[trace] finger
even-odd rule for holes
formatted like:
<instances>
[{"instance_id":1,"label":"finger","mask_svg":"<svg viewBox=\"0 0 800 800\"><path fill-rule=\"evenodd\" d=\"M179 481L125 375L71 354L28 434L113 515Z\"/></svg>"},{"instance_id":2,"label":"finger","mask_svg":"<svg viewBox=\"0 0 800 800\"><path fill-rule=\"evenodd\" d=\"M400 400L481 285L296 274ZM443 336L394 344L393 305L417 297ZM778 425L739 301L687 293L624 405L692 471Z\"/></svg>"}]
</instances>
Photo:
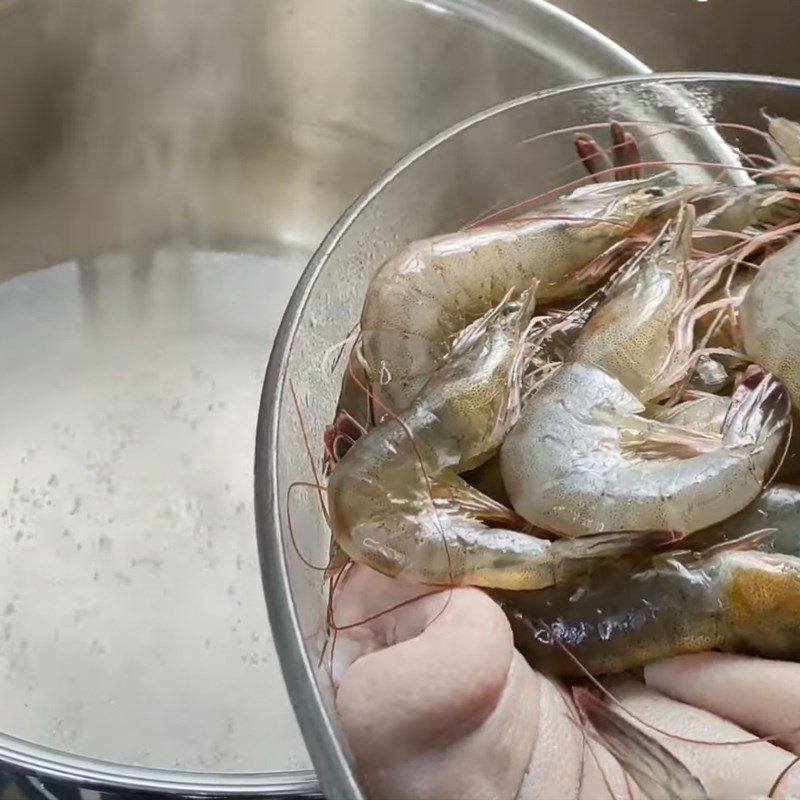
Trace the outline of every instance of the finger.
<instances>
[{"instance_id":1,"label":"finger","mask_svg":"<svg viewBox=\"0 0 800 800\"><path fill-rule=\"evenodd\" d=\"M707 653L699 655L681 656L653 664L645 669L645 680L648 685L673 698L707 710L727 719L760 736L772 736L779 733L774 742L800 755L800 665L787 662L767 660L725 653Z\"/></svg>"},{"instance_id":2,"label":"finger","mask_svg":"<svg viewBox=\"0 0 800 800\"><path fill-rule=\"evenodd\" d=\"M738 726L707 711L674 700L637 682L621 680L609 683L609 688L627 711L658 729L648 727L632 717L632 721L674 754L704 785L710 797L741 798L765 796L782 770L792 762L793 756L786 750L765 742L744 745L703 743L683 741L675 736L708 742L724 742L752 739L752 735ZM796 774L789 776L783 785L785 791L800 791L800 780Z\"/></svg>"},{"instance_id":3,"label":"finger","mask_svg":"<svg viewBox=\"0 0 800 800\"><path fill-rule=\"evenodd\" d=\"M638 179L642 178L642 168L638 166L641 162L641 157L636 139L617 122L611 122L612 151L614 155L614 164L617 168L615 172L615 179L619 181Z\"/></svg>"},{"instance_id":4,"label":"finger","mask_svg":"<svg viewBox=\"0 0 800 800\"><path fill-rule=\"evenodd\" d=\"M562 688L540 675L539 680L538 715L538 734L528 768L519 791L519 800L534 800L538 798L576 798L580 795L582 772L584 767L583 736L580 729L574 722L575 712L571 702Z\"/></svg>"},{"instance_id":5,"label":"finger","mask_svg":"<svg viewBox=\"0 0 800 800\"><path fill-rule=\"evenodd\" d=\"M336 687L342 675L353 662L364 655L418 635L437 614L441 613L448 603L450 592L406 584L387 577L363 565L353 565L332 590L332 607L331 622L334 630L331 644L332 678Z\"/></svg>"},{"instance_id":6,"label":"finger","mask_svg":"<svg viewBox=\"0 0 800 800\"><path fill-rule=\"evenodd\" d=\"M336 700L343 727L373 797L491 797L515 795L528 765L538 728L539 680L514 651L510 628L499 607L481 592L470 588L450 591L446 605L429 618L399 611L374 627L389 645L357 658L342 676Z\"/></svg>"},{"instance_id":7,"label":"finger","mask_svg":"<svg viewBox=\"0 0 800 800\"><path fill-rule=\"evenodd\" d=\"M578 155L589 175L593 176L593 181L598 182L595 174L611 168L611 163L606 154L594 138L586 134L576 134L574 141L574 146Z\"/></svg>"}]
</instances>

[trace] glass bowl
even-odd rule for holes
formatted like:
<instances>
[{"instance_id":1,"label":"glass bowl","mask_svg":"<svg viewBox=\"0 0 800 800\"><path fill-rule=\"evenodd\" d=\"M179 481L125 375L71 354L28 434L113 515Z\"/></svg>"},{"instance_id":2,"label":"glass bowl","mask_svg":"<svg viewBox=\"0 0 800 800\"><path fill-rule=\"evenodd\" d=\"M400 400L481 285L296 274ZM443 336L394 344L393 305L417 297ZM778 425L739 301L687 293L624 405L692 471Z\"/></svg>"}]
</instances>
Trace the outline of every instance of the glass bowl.
<instances>
[{"instance_id":1,"label":"glass bowl","mask_svg":"<svg viewBox=\"0 0 800 800\"><path fill-rule=\"evenodd\" d=\"M414 239L455 230L496 208L507 206L586 175L573 150L575 126L605 134L600 128L616 119L645 141L648 161L669 161L682 180L720 178L740 184L749 182L748 173L741 169L737 152L768 154L764 140L738 127L726 127L724 123L765 127L762 112L800 119L800 81L734 74L672 74L596 81L529 95L478 114L440 134L396 164L341 217L312 258L292 298L276 338L264 384L258 424L255 471L255 502L262 575L273 632L293 705L322 786L328 796L362 797L352 756L337 721L332 686L321 655L325 639L326 590L321 575L305 563L326 564L330 539L315 491L304 489L292 493L293 540L287 522L287 491L293 480L315 481L312 465L319 471L324 426L333 419L345 358L331 369L329 351L348 337L357 321L369 279L384 260ZM312 454L303 445L307 434Z\"/></svg>"}]
</instances>

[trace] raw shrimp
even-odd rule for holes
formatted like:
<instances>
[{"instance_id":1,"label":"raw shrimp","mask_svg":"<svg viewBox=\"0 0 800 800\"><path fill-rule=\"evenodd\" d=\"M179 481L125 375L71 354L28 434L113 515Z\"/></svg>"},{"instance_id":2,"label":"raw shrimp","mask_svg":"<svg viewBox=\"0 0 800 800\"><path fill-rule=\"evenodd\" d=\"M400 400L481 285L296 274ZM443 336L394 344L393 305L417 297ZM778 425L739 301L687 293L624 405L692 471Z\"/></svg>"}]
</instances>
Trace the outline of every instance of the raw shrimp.
<instances>
[{"instance_id":1,"label":"raw shrimp","mask_svg":"<svg viewBox=\"0 0 800 800\"><path fill-rule=\"evenodd\" d=\"M787 387L795 408L800 407L800 290L800 237L796 239L765 259L745 296L739 311L739 317L745 351L751 359L780 378Z\"/></svg>"},{"instance_id":2,"label":"raw shrimp","mask_svg":"<svg viewBox=\"0 0 800 800\"><path fill-rule=\"evenodd\" d=\"M728 199L698 218L698 226L710 229L698 242L699 248L707 252L716 252L732 244L732 237L723 235L713 236L710 231L717 231L731 233L754 233L771 228L781 223L796 221L800 213L800 206L795 195L784 187L773 183L763 183L752 186L730 188Z\"/></svg>"},{"instance_id":3,"label":"raw shrimp","mask_svg":"<svg viewBox=\"0 0 800 800\"><path fill-rule=\"evenodd\" d=\"M544 331L540 334L534 330L531 337L536 343L535 359L526 355L526 362L540 367L547 364L556 364L562 361L569 352L597 303L585 303L569 312L543 319ZM731 400L717 395L696 393L694 398L671 408L657 409L652 413L655 419L694 430L720 434ZM499 457L495 456L481 467L465 476L469 483L505 505L511 504L503 482ZM613 295L603 294L607 298Z\"/></svg>"},{"instance_id":4,"label":"raw shrimp","mask_svg":"<svg viewBox=\"0 0 800 800\"><path fill-rule=\"evenodd\" d=\"M696 395L677 405L666 408L656 408L652 414L653 419L676 426L699 432L721 435L725 420L731 406L731 400L727 397L713 394L697 393Z\"/></svg>"},{"instance_id":5,"label":"raw shrimp","mask_svg":"<svg viewBox=\"0 0 800 800\"><path fill-rule=\"evenodd\" d=\"M570 359L601 367L619 379L632 393L645 400L658 396L664 388L657 381L671 344L671 335L678 317L686 308L689 286L688 261L691 253L693 225L695 220L694 208L685 206L674 221L667 224L661 233L634 261L626 278L619 282L606 300L589 319L573 346ZM683 355L684 360L688 359L692 341L687 341Z\"/></svg>"},{"instance_id":6,"label":"raw shrimp","mask_svg":"<svg viewBox=\"0 0 800 800\"><path fill-rule=\"evenodd\" d=\"M544 587L589 568L601 558L642 553L647 545L668 543L676 537L669 531L592 536L580 542L551 542L513 529L489 528L487 522L509 525L515 518L510 511L469 486L458 474L481 465L495 453L517 413L519 402L519 372L523 338L532 310L531 296L525 292L517 301L508 298L462 332L448 355L407 411L382 423L360 438L336 465L329 479L327 494L332 533L341 548L354 560L364 563L384 574L411 582L441 585L471 585L519 589Z\"/></svg>"},{"instance_id":7,"label":"raw shrimp","mask_svg":"<svg viewBox=\"0 0 800 800\"><path fill-rule=\"evenodd\" d=\"M693 371L687 387L692 391L697 391L707 393L715 393L720 392L731 386L734 381L734 372L729 366L725 365L719 360L706 354L696 354Z\"/></svg>"},{"instance_id":8,"label":"raw shrimp","mask_svg":"<svg viewBox=\"0 0 800 800\"><path fill-rule=\"evenodd\" d=\"M787 484L775 484L764 492L752 503L731 518L694 534L679 545L694 550L704 550L712 546L736 540L759 531L763 531L754 549L800 557L800 488Z\"/></svg>"},{"instance_id":9,"label":"raw shrimp","mask_svg":"<svg viewBox=\"0 0 800 800\"><path fill-rule=\"evenodd\" d=\"M800 124L794 121L780 117L768 119L768 126L770 135L774 141L773 152L780 162L795 166L800 166Z\"/></svg>"},{"instance_id":10,"label":"raw shrimp","mask_svg":"<svg viewBox=\"0 0 800 800\"><path fill-rule=\"evenodd\" d=\"M583 674L578 664L563 651L565 647L586 669L594 675L620 673L662 658L715 649L795 661L800 660L800 558L752 551L713 550L707 553L691 555L683 562L667 560L648 570L629 575L617 570L594 574L579 586L553 588L542 592L491 592L510 619L517 647L534 668L553 675L576 676Z\"/></svg>"},{"instance_id":11,"label":"raw shrimp","mask_svg":"<svg viewBox=\"0 0 800 800\"><path fill-rule=\"evenodd\" d=\"M406 409L448 350L455 334L498 302L510 289L518 293L538 279L537 302L576 297L586 292L615 262L610 258L604 268L583 269L633 233L661 224L678 210L681 202L714 195L708 186L659 188L657 178L586 186L534 215L490 224L414 242L382 266L370 282L360 322L363 358L371 375L371 387L378 401L398 413Z\"/></svg>"},{"instance_id":12,"label":"raw shrimp","mask_svg":"<svg viewBox=\"0 0 800 800\"><path fill-rule=\"evenodd\" d=\"M571 537L593 532L623 530L670 529L692 532L731 516L758 496L779 453L788 424L789 404L785 389L771 377L761 374L748 376L736 392L721 435L693 431L641 416L646 407L620 381L598 367L570 362L549 378L529 401L500 449L503 480L514 509L532 524Z\"/></svg>"}]
</instances>

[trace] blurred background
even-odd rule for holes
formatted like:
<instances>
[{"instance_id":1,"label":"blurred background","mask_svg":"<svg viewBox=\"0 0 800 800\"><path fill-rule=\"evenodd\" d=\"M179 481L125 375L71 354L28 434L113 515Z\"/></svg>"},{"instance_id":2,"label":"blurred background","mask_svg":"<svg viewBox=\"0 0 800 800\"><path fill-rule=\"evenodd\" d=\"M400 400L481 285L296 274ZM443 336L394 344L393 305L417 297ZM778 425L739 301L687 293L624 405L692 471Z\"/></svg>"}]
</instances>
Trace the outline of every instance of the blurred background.
<instances>
[{"instance_id":1,"label":"blurred background","mask_svg":"<svg viewBox=\"0 0 800 800\"><path fill-rule=\"evenodd\" d=\"M800 5L794 0L671 0L555 0L555 5L581 18L642 59L655 71L699 70L755 73L796 77L800 72L800 64L792 59L795 26L800 15Z\"/></svg>"}]
</instances>

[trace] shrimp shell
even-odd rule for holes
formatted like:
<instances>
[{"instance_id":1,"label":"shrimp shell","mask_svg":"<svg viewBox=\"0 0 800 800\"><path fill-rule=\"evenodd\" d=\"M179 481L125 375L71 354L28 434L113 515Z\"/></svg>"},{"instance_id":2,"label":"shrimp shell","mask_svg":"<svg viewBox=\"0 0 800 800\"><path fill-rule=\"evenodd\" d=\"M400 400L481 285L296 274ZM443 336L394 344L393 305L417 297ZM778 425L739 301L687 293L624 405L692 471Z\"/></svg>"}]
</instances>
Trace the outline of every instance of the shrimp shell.
<instances>
[{"instance_id":1,"label":"shrimp shell","mask_svg":"<svg viewBox=\"0 0 800 800\"><path fill-rule=\"evenodd\" d=\"M740 324L746 353L754 361L777 376L785 383L795 408L800 407L800 237L795 239L765 260L745 296L739 311Z\"/></svg>"},{"instance_id":2,"label":"shrimp shell","mask_svg":"<svg viewBox=\"0 0 800 800\"><path fill-rule=\"evenodd\" d=\"M515 635L515 645L534 668L555 676L579 676L584 673L578 663L594 675L621 673L663 658L715 649L788 660L800 660L800 559L790 556L734 550L720 552L685 563L667 560L651 569L629 575L618 569L596 573L578 586L557 587L540 592L490 592L506 612Z\"/></svg>"},{"instance_id":3,"label":"shrimp shell","mask_svg":"<svg viewBox=\"0 0 800 800\"><path fill-rule=\"evenodd\" d=\"M518 589L547 587L585 572L604 559L628 556L634 560L650 546L666 544L676 538L672 531L635 532L621 535L589 537L579 542L553 542L508 527L519 518L466 483L459 475L486 462L496 451L516 415L519 402L519 363L525 326L532 306L524 294L519 302L507 299L463 332L449 354L407 411L382 423L360 438L335 466L329 480L327 492L331 528L337 544L353 559L403 581L439 585L470 585Z\"/></svg>"},{"instance_id":4,"label":"shrimp shell","mask_svg":"<svg viewBox=\"0 0 800 800\"><path fill-rule=\"evenodd\" d=\"M380 268L369 286L361 317L362 350L371 374L373 392L381 403L396 412L405 410L446 354L456 333L497 304L510 289L518 293L538 280L537 302L581 296L614 265L613 259L597 270L582 269L637 230L661 224L679 210L681 202L714 195L708 186L662 188L657 186L660 176L651 179L586 186L535 214L414 242Z\"/></svg>"},{"instance_id":5,"label":"shrimp shell","mask_svg":"<svg viewBox=\"0 0 800 800\"><path fill-rule=\"evenodd\" d=\"M662 391L656 380L670 348L671 334L677 316L687 295L689 278L687 264L691 254L694 208L685 206L674 221L668 223L652 244L636 257L629 276L617 286L608 298L589 319L572 349L571 360L592 364L613 374L632 392L642 398L657 396Z\"/></svg>"},{"instance_id":6,"label":"shrimp shell","mask_svg":"<svg viewBox=\"0 0 800 800\"><path fill-rule=\"evenodd\" d=\"M501 447L501 467L504 484L515 510L534 525L571 537L602 531L670 529L692 532L731 516L758 496L783 443L789 414L788 396L782 386L769 376L753 376L738 389L721 436L703 434L645 418L643 404L615 378L597 367L576 363L564 365L529 401Z\"/></svg>"}]
</instances>

